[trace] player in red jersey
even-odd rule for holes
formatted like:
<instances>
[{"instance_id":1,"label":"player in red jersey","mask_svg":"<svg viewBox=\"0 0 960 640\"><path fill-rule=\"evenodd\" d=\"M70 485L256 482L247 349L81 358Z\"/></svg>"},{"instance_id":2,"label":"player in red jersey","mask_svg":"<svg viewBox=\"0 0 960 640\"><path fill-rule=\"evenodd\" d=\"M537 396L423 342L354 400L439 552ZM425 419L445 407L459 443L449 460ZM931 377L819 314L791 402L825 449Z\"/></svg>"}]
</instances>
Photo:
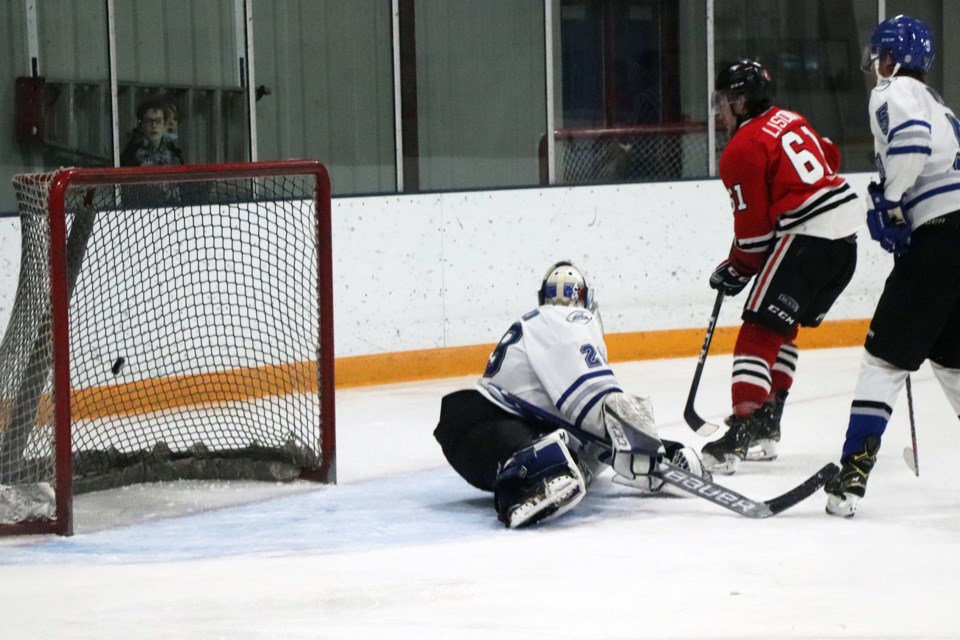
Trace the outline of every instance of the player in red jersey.
<instances>
[{"instance_id":1,"label":"player in red jersey","mask_svg":"<svg viewBox=\"0 0 960 640\"><path fill-rule=\"evenodd\" d=\"M742 459L769 460L776 458L784 400L792 383L799 353L794 342L799 326L817 327L852 277L856 263L856 232L865 222L865 204L838 173L840 151L829 139L819 136L803 116L771 104L772 81L768 72L756 61L742 60L724 67L717 76L714 97L715 110L732 137L719 161L720 177L731 199L734 224L734 240L728 256L710 276L710 286L733 297L754 280L742 314L742 323L734 351L732 383L732 414L726 421L730 429L719 439L702 447L706 466L719 473L734 473Z\"/></svg>"}]
</instances>

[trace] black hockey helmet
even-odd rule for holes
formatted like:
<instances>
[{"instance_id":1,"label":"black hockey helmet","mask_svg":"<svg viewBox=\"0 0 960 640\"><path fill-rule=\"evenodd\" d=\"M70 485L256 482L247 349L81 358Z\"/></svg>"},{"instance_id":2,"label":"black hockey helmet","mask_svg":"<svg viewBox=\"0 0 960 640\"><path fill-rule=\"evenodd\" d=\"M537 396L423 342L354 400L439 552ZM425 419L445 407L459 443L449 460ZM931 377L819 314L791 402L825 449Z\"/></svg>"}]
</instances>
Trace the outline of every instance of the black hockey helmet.
<instances>
[{"instance_id":1,"label":"black hockey helmet","mask_svg":"<svg viewBox=\"0 0 960 640\"><path fill-rule=\"evenodd\" d=\"M747 113L747 117L752 117L768 109L772 105L771 98L774 88L772 78L769 73L759 62L745 59L723 66L717 75L715 82L714 105L717 106L719 95L725 95L731 102L740 96L744 96Z\"/></svg>"}]
</instances>

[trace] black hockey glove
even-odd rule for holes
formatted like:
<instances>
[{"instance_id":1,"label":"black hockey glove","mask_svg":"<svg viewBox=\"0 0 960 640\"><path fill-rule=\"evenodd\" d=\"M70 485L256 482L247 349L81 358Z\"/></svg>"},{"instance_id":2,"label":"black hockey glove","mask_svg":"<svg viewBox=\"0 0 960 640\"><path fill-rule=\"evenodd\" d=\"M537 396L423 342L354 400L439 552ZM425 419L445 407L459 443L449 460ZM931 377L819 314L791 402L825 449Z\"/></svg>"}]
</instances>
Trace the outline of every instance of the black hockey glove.
<instances>
[{"instance_id":1,"label":"black hockey glove","mask_svg":"<svg viewBox=\"0 0 960 640\"><path fill-rule=\"evenodd\" d=\"M907 252L909 246L911 230L899 211L900 203L887 200L884 195L884 188L883 183L871 182L868 188L872 206L867 213L867 222L871 238L879 242L882 248L898 257Z\"/></svg>"},{"instance_id":2,"label":"black hockey glove","mask_svg":"<svg viewBox=\"0 0 960 640\"><path fill-rule=\"evenodd\" d=\"M724 260L715 270L710 278L710 285L712 289L721 291L728 296L736 296L746 287L750 280L751 276L745 276L739 273L729 260Z\"/></svg>"}]
</instances>

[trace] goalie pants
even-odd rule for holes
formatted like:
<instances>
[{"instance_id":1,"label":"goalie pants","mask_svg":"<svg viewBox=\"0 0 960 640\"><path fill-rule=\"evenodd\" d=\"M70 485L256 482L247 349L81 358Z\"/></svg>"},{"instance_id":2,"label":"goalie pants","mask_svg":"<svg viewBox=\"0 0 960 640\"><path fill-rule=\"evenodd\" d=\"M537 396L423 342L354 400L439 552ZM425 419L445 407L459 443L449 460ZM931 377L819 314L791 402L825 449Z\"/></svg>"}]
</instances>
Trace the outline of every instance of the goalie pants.
<instances>
[{"instance_id":1,"label":"goalie pants","mask_svg":"<svg viewBox=\"0 0 960 640\"><path fill-rule=\"evenodd\" d=\"M440 419L433 435L440 445L445 457L453 469L470 484L481 490L493 491L499 468L516 452L555 429L544 424L529 422L498 407L488 400L478 391L471 389L454 392L442 397Z\"/></svg>"}]
</instances>

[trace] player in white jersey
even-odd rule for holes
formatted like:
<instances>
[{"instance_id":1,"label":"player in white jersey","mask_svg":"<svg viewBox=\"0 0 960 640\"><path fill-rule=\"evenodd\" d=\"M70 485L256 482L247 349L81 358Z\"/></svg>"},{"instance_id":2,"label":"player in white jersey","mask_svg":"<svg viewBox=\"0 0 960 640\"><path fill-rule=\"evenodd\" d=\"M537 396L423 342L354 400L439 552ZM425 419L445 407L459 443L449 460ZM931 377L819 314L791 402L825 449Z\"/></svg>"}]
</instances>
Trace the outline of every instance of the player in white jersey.
<instances>
[{"instance_id":1,"label":"player in white jersey","mask_svg":"<svg viewBox=\"0 0 960 640\"><path fill-rule=\"evenodd\" d=\"M896 258L872 319L866 342L841 458L843 466L840 475L826 485L828 514L849 517L854 514L876 461L881 438L907 376L927 359L954 409L960 416L960 122L935 90L924 83L934 57L932 34L923 22L901 14L878 25L865 52L864 69L876 75L877 83L871 94L869 108L880 181L869 186L871 205L867 218L871 236Z\"/></svg>"},{"instance_id":2,"label":"player in white jersey","mask_svg":"<svg viewBox=\"0 0 960 640\"><path fill-rule=\"evenodd\" d=\"M548 269L538 294L539 306L512 324L489 357L484 374L473 389L458 391L443 397L440 420L434 434L451 466L474 487L492 492L499 520L511 528L528 525L566 512L580 502L594 476L606 465L612 467L622 483L654 491L660 488L659 480L648 477L661 457L703 476L701 462L695 450L659 438L649 400L624 393L608 363L603 331L591 292L581 271L571 263L563 260Z\"/></svg>"}]
</instances>

